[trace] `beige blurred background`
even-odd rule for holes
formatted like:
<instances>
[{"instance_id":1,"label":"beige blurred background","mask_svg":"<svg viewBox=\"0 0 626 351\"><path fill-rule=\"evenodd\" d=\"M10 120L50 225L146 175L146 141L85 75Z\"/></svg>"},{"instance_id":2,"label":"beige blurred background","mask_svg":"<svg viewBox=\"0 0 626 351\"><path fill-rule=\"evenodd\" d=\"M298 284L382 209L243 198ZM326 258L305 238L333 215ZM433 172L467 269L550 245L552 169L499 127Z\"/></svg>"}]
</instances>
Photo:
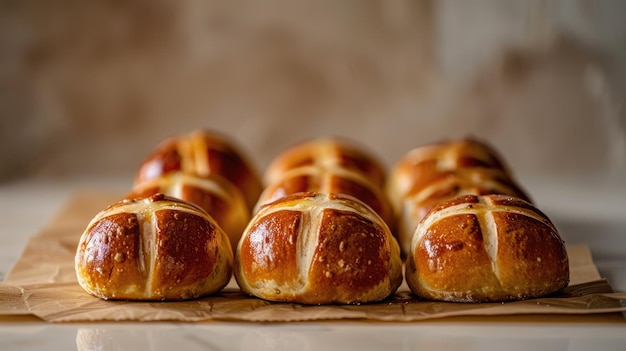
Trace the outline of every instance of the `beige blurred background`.
<instances>
[{"instance_id":1,"label":"beige blurred background","mask_svg":"<svg viewBox=\"0 0 626 351\"><path fill-rule=\"evenodd\" d=\"M291 144L307 138L330 135L348 136L364 143L389 165L414 146L442 139L471 135L486 139L499 149L520 178L573 176L626 184L626 116L623 105L626 89L626 1L453 0L349 1L128 1L0 1L0 182L28 177L69 179L92 177L131 177L147 153L165 137L205 127L230 134L254 159L257 167L262 170L274 155Z\"/></svg>"}]
</instances>

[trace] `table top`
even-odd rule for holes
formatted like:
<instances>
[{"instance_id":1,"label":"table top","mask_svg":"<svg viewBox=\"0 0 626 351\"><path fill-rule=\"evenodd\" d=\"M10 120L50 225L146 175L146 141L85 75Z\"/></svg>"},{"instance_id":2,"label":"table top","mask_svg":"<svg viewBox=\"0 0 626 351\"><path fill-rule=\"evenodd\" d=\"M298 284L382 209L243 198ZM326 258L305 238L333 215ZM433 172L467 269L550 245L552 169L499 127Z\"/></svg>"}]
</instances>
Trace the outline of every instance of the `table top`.
<instances>
[{"instance_id":1,"label":"table top","mask_svg":"<svg viewBox=\"0 0 626 351\"><path fill-rule=\"evenodd\" d=\"M381 323L354 321L278 323L205 322L201 323L47 323L30 316L0 316L0 350L68 350L136 349L169 350L178 347L186 350L205 349L233 349L281 350L354 349L364 350L419 349L457 349L462 346L488 350L510 348L513 342L516 349L555 350L622 350L626 339L626 323L621 313L580 316L517 316L513 319L504 317L482 317L478 318L458 317L406 323ZM584 243L589 246L601 275L606 278L616 291L626 292L626 188L622 186L591 189L584 188L572 195L568 188L581 188L581 184L575 180L568 184L561 181L557 185L538 182L531 186L543 208L552 218L568 243ZM100 180L23 180L0 185L0 281L4 278L23 250L29 237L37 233L57 212L71 194L80 189L96 189L124 192L129 185L125 178ZM584 197L586 202L578 202L576 197Z\"/></svg>"}]
</instances>

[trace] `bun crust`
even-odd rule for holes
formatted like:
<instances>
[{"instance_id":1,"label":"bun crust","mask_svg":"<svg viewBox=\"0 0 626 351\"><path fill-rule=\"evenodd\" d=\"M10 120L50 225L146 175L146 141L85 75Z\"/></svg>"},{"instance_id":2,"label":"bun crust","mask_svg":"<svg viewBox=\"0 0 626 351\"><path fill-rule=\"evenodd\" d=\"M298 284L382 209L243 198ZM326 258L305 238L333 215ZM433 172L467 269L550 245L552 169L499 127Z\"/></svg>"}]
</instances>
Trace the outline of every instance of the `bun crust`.
<instances>
[{"instance_id":1,"label":"bun crust","mask_svg":"<svg viewBox=\"0 0 626 351\"><path fill-rule=\"evenodd\" d=\"M249 209L253 208L263 188L262 180L250 161L246 158L240 148L235 145L229 138L220 134L203 130L197 130L190 133L171 137L161 142L152 153L142 163L135 177L134 185L150 180L155 179L167 174L180 172L200 177L221 177L233 183L242 193Z\"/></svg>"},{"instance_id":2,"label":"bun crust","mask_svg":"<svg viewBox=\"0 0 626 351\"><path fill-rule=\"evenodd\" d=\"M501 195L491 195L481 196L469 195L442 202L430 211L417 228L413 237L411 249L407 258L405 277L410 288L416 295L426 299L460 302L496 302L525 299L557 293L569 284L569 265L565 244L554 226L545 215L528 202L517 198Z\"/></svg>"},{"instance_id":3,"label":"bun crust","mask_svg":"<svg viewBox=\"0 0 626 351\"><path fill-rule=\"evenodd\" d=\"M401 261L398 245L383 220L367 206L351 197L340 194L296 193L262 206L252 219L244 233L237 249L235 264L235 278L244 292L271 301L295 302L304 304L359 303L379 301L393 294L402 282Z\"/></svg>"},{"instance_id":4,"label":"bun crust","mask_svg":"<svg viewBox=\"0 0 626 351\"><path fill-rule=\"evenodd\" d=\"M89 293L103 299L144 300L182 300L200 297L220 291L229 281L232 274L233 254L227 235L205 211L189 202L158 194L145 199L123 200L110 206L95 216L80 238L75 258L75 268L79 284Z\"/></svg>"},{"instance_id":5,"label":"bun crust","mask_svg":"<svg viewBox=\"0 0 626 351\"><path fill-rule=\"evenodd\" d=\"M355 172L363 174L366 178L376 186L382 188L386 180L386 170L378 160L362 146L351 140L335 137L329 137L305 141L292 146L276 157L267 168L264 175L264 181L266 185L273 184L279 181L287 171L296 168L308 166L324 169L333 168L341 168L351 170Z\"/></svg>"}]
</instances>

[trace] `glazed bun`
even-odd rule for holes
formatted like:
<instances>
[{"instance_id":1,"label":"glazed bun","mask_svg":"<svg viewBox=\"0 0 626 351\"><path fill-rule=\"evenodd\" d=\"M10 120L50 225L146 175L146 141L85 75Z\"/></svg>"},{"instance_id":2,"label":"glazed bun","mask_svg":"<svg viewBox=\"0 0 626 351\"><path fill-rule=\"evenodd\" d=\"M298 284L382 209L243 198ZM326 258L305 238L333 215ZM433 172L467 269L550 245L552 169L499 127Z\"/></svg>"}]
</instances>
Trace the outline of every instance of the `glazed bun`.
<instances>
[{"instance_id":1,"label":"glazed bun","mask_svg":"<svg viewBox=\"0 0 626 351\"><path fill-rule=\"evenodd\" d=\"M398 215L398 225L396 233L403 252L407 253L411 244L412 235L417 225L430 210L438 204L443 201L466 195L477 195L502 194L516 197L530 202L524 190L513 180L497 169L485 168L460 168L451 171L441 172L422 187L415 187L403 198Z\"/></svg>"},{"instance_id":2,"label":"glazed bun","mask_svg":"<svg viewBox=\"0 0 626 351\"><path fill-rule=\"evenodd\" d=\"M272 301L294 302L306 304L341 304L373 302L383 300L394 293L402 281L402 264L398 245L385 223L370 207L352 197L340 194L296 193L260 207L245 230L236 252L235 267L235 278L243 291L253 296Z\"/></svg>"},{"instance_id":3,"label":"glazed bun","mask_svg":"<svg viewBox=\"0 0 626 351\"><path fill-rule=\"evenodd\" d=\"M427 212L440 202L464 195L506 194L531 202L530 198L514 178L509 168L495 149L486 143L472 138L449 140L420 146L411 150L401 157L391 170L385 191L398 219L396 234L404 255L408 254L414 229Z\"/></svg>"},{"instance_id":4,"label":"glazed bun","mask_svg":"<svg viewBox=\"0 0 626 351\"><path fill-rule=\"evenodd\" d=\"M351 170L362 174L377 187L383 187L386 180L386 170L376 157L362 145L346 138L332 137L323 138L313 139L296 144L290 147L276 157L267 168L264 175L264 181L266 185L278 182L288 170L305 166L310 166L324 169L333 168L341 168Z\"/></svg>"},{"instance_id":5,"label":"glazed bun","mask_svg":"<svg viewBox=\"0 0 626 351\"><path fill-rule=\"evenodd\" d=\"M486 168L498 170L506 177L510 177L510 171L499 153L490 145L483 141L473 138L445 140L416 147L404 154L395 164L392 168L389 175L390 180L387 184L388 195L394 205L401 206L401 200L416 188L422 188L443 174L462 168Z\"/></svg>"},{"instance_id":6,"label":"glazed bun","mask_svg":"<svg viewBox=\"0 0 626 351\"><path fill-rule=\"evenodd\" d=\"M188 201L204 209L228 235L231 247L235 249L245 227L250 219L250 213L245 200L239 189L223 178L210 175L205 177L199 177L177 172L167 174L155 179L145 181L134 186L132 191L125 197L129 199L145 198L158 193Z\"/></svg>"},{"instance_id":7,"label":"glazed bun","mask_svg":"<svg viewBox=\"0 0 626 351\"><path fill-rule=\"evenodd\" d=\"M556 293L567 287L569 280L568 258L564 242L550 220L530 203L515 197L500 195L489 195L481 196L470 195L459 197L439 204L429 212L416 229L406 263L405 279L414 294L425 299L459 302L499 302L532 298Z\"/></svg>"},{"instance_id":8,"label":"glazed bun","mask_svg":"<svg viewBox=\"0 0 626 351\"><path fill-rule=\"evenodd\" d=\"M159 194L143 199L123 200L110 206L95 216L86 228L79 241L75 258L75 268L79 285L92 295L105 299L140 300L180 300L196 298L218 292L228 283L232 275L233 253L227 235L207 213L199 207L185 201Z\"/></svg>"},{"instance_id":9,"label":"glazed bun","mask_svg":"<svg viewBox=\"0 0 626 351\"><path fill-rule=\"evenodd\" d=\"M180 172L200 177L222 177L235 185L242 192L249 210L253 208L263 188L262 180L250 161L245 157L241 149L229 138L218 133L204 130L196 130L187 134L170 137L161 142L155 149L141 164L135 178L134 185L160 177L166 174Z\"/></svg>"}]
</instances>

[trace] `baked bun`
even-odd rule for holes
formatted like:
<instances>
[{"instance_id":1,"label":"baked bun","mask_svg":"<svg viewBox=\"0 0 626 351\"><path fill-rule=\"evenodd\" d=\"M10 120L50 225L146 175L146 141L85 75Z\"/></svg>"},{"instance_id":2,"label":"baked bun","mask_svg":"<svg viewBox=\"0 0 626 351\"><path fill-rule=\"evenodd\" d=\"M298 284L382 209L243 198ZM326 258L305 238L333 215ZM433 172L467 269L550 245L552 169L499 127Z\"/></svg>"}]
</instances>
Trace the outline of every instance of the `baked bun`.
<instances>
[{"instance_id":1,"label":"baked bun","mask_svg":"<svg viewBox=\"0 0 626 351\"><path fill-rule=\"evenodd\" d=\"M250 211L242 194L233 184L223 178L210 175L205 177L199 177L177 172L167 174L155 179L145 181L134 186L132 191L125 197L129 199L145 198L158 193L178 198L196 204L206 211L228 235L231 247L235 249L245 227L250 219Z\"/></svg>"},{"instance_id":2,"label":"baked bun","mask_svg":"<svg viewBox=\"0 0 626 351\"><path fill-rule=\"evenodd\" d=\"M296 193L260 207L245 230L236 252L235 267L235 279L244 292L266 300L310 304L347 304L379 301L393 294L402 282L402 264L398 245L385 223L370 207L352 197L340 194Z\"/></svg>"},{"instance_id":3,"label":"baked bun","mask_svg":"<svg viewBox=\"0 0 626 351\"><path fill-rule=\"evenodd\" d=\"M147 157L140 166L135 178L134 184L139 184L145 181L151 180L173 172L180 172L201 177L216 176L224 178L234 184L242 193L249 209L252 209L263 189L262 179L252 165L239 148L227 137L217 133L204 130L197 130L187 134L174 136L164 140L155 148L154 152Z\"/></svg>"},{"instance_id":4,"label":"baked bun","mask_svg":"<svg viewBox=\"0 0 626 351\"><path fill-rule=\"evenodd\" d=\"M422 188L427 185L433 180L448 172L463 168L485 168L494 169L502 172L503 176L511 178L509 169L498 152L490 145L482 141L472 138L464 138L462 139L444 140L439 142L418 146L402 156L391 169L387 186L388 195L393 205L399 207L407 194L416 188Z\"/></svg>"},{"instance_id":5,"label":"baked bun","mask_svg":"<svg viewBox=\"0 0 626 351\"><path fill-rule=\"evenodd\" d=\"M396 233L403 255L407 254L411 245L411 239L417 225L428 211L440 202L464 195L504 194L517 197L530 202L530 198L513 177L509 168L495 149L486 143L475 139L467 138L456 140L448 140L416 147L408 152L392 167L386 189L386 193L397 216L398 223Z\"/></svg>"},{"instance_id":6,"label":"baked bun","mask_svg":"<svg viewBox=\"0 0 626 351\"><path fill-rule=\"evenodd\" d=\"M383 190L373 184L361 173L345 168L337 167L321 168L313 166L303 166L286 171L275 183L268 185L260 197L256 207L275 201L285 196L300 192L338 193L353 196L372 208L385 222L392 230L395 225L395 216Z\"/></svg>"},{"instance_id":7,"label":"baked bun","mask_svg":"<svg viewBox=\"0 0 626 351\"><path fill-rule=\"evenodd\" d=\"M324 169L333 168L342 168L352 170L361 173L371 182L376 186L382 188L386 180L386 173L385 169L379 161L371 152L366 151L364 146L345 138L329 137L309 140L293 145L276 157L267 168L264 175L264 181L266 185L278 182L288 170L305 166L312 166Z\"/></svg>"},{"instance_id":8,"label":"baked bun","mask_svg":"<svg viewBox=\"0 0 626 351\"><path fill-rule=\"evenodd\" d=\"M415 295L426 299L457 302L499 302L532 298L557 293L569 284L569 271L568 258L564 242L549 218L528 202L517 198L501 195L487 195L483 196L467 195L443 202L432 209L417 227L406 263L405 279Z\"/></svg>"},{"instance_id":9,"label":"baked bun","mask_svg":"<svg viewBox=\"0 0 626 351\"><path fill-rule=\"evenodd\" d=\"M423 183L421 187L416 186L408 192L402 201L398 216L398 223L396 234L402 250L406 254L410 249L411 239L417 225L428 212L440 202L465 195L477 195L500 194L512 196L531 202L524 190L515 182L498 169L478 167L474 168L461 168L440 173L432 177L429 183Z\"/></svg>"},{"instance_id":10,"label":"baked bun","mask_svg":"<svg viewBox=\"0 0 626 351\"><path fill-rule=\"evenodd\" d=\"M145 199L123 200L108 207L94 217L80 238L75 258L75 268L79 285L91 294L104 299L143 300L180 300L196 298L218 292L228 283L232 275L233 253L227 235L205 211L191 203L160 194Z\"/></svg>"}]
</instances>

